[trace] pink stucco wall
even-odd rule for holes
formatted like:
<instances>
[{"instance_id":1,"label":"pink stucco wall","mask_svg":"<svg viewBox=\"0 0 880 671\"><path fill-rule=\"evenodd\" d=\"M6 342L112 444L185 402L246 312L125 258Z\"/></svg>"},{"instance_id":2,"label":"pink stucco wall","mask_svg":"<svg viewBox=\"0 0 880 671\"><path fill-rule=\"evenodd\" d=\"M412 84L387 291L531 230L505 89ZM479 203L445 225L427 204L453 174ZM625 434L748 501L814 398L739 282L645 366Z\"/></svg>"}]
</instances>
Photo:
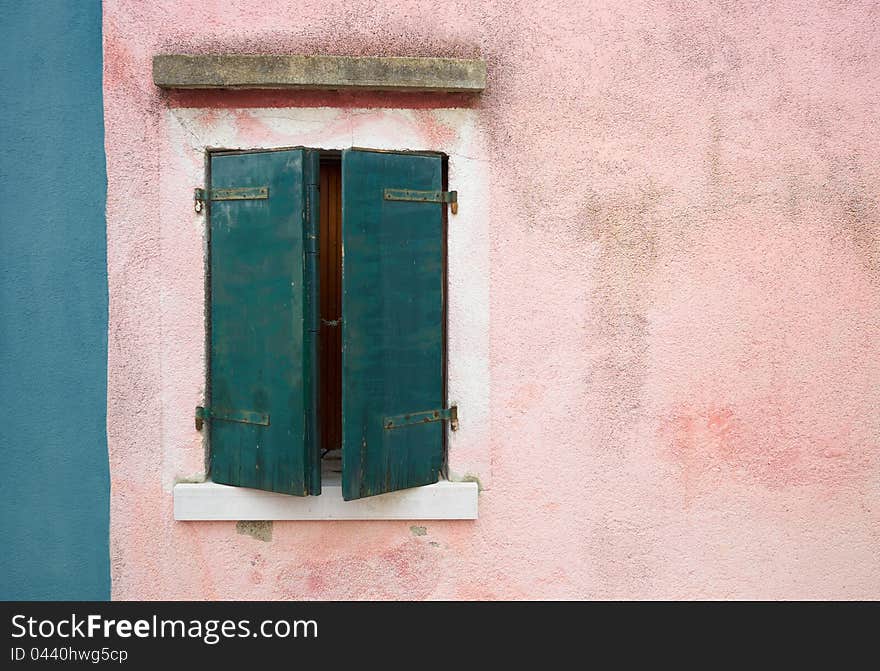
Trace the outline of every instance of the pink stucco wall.
<instances>
[{"instance_id":1,"label":"pink stucco wall","mask_svg":"<svg viewBox=\"0 0 880 671\"><path fill-rule=\"evenodd\" d=\"M880 6L875 2L477 2L337 1L288 2L104 0L105 83L110 311L108 428L112 484L111 543L114 598L880 598L880 232ZM425 522L426 535L413 534L410 522L274 522L271 542L236 532L235 522L173 522L170 482L202 459L200 435L183 427L198 399L182 394L201 374L201 247L171 245L155 214L178 198L162 184L160 164L171 141L163 118L173 108L286 108L472 108L485 142L489 269L488 426L479 521ZM163 94L151 84L151 57L158 52L234 52L481 56L489 63L489 89L479 98L263 92ZM424 123L425 143L445 130ZM189 217L180 224L195 231L202 223Z\"/></svg>"}]
</instances>

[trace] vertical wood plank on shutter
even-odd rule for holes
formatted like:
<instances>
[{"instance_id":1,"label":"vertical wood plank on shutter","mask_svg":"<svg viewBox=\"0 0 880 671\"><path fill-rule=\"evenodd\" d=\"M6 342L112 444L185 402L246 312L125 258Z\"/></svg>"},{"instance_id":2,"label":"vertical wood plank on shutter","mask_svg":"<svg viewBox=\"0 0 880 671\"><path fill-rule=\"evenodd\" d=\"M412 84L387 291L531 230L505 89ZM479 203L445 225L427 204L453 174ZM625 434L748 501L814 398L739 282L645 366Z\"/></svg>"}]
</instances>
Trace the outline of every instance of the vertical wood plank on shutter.
<instances>
[{"instance_id":1,"label":"vertical wood plank on shutter","mask_svg":"<svg viewBox=\"0 0 880 671\"><path fill-rule=\"evenodd\" d=\"M269 186L267 200L222 200L209 203L211 245L209 402L214 409L268 413L269 425L217 420L210 421L211 478L216 482L298 495L319 492L319 482L315 482L314 402L311 391L315 376L313 344L316 339L308 335L309 292L318 290L308 285L306 256L308 179L311 161L304 150L216 154L211 157L211 189Z\"/></svg>"},{"instance_id":2,"label":"vertical wood plank on shutter","mask_svg":"<svg viewBox=\"0 0 880 671\"><path fill-rule=\"evenodd\" d=\"M442 190L442 162L439 156L351 150L343 152L343 287L342 306L343 376L343 495L346 500L437 482L444 461L444 422L414 424L390 430L384 428L383 418L444 407L444 322L443 255L444 251L443 206L433 202L384 201L384 189Z\"/></svg>"}]
</instances>

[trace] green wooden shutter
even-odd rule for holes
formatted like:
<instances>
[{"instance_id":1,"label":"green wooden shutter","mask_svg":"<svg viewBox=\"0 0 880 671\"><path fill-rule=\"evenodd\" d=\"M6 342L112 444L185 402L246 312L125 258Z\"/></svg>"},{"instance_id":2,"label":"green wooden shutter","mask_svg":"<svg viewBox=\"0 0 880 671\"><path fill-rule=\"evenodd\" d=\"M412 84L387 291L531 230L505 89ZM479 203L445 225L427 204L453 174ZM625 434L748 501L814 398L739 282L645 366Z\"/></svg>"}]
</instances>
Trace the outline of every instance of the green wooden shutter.
<instances>
[{"instance_id":1,"label":"green wooden shutter","mask_svg":"<svg viewBox=\"0 0 880 671\"><path fill-rule=\"evenodd\" d=\"M386 429L387 419L428 412L444 408L444 206L439 203L385 199L385 189L432 191L442 190L442 162L438 156L350 150L343 152L343 269L342 326L343 496L349 500L436 482L443 464L445 426L443 421L417 422Z\"/></svg>"},{"instance_id":2,"label":"green wooden shutter","mask_svg":"<svg viewBox=\"0 0 880 671\"><path fill-rule=\"evenodd\" d=\"M320 479L316 414L317 248L317 153L300 150L213 154L210 163L210 324L209 408L206 412L210 420L211 477L215 482L297 495L320 494Z\"/></svg>"}]
</instances>

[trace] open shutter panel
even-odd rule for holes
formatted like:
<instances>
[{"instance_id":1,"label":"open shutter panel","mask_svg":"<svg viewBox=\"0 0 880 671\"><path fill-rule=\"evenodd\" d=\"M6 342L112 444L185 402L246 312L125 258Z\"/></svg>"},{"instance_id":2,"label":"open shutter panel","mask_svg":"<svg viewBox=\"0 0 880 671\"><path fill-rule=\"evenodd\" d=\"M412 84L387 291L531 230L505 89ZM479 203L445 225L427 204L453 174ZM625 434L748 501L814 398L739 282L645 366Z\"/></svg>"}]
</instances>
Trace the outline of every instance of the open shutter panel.
<instances>
[{"instance_id":1,"label":"open shutter panel","mask_svg":"<svg viewBox=\"0 0 880 671\"><path fill-rule=\"evenodd\" d=\"M435 420L434 411L444 412L444 206L438 202L391 199L402 191L440 192L442 188L442 162L438 156L350 150L343 152L343 265L342 330L343 351L342 410L343 496L349 500L436 482L443 465L445 422Z\"/></svg>"},{"instance_id":2,"label":"open shutter panel","mask_svg":"<svg viewBox=\"0 0 880 671\"><path fill-rule=\"evenodd\" d=\"M318 494L320 487L315 387L317 310L316 247L317 199L313 199L317 174L317 154L303 150L215 155L211 157L211 186L205 198L210 201L211 266L209 407L202 412L210 422L211 476L215 482L297 495Z\"/></svg>"}]
</instances>

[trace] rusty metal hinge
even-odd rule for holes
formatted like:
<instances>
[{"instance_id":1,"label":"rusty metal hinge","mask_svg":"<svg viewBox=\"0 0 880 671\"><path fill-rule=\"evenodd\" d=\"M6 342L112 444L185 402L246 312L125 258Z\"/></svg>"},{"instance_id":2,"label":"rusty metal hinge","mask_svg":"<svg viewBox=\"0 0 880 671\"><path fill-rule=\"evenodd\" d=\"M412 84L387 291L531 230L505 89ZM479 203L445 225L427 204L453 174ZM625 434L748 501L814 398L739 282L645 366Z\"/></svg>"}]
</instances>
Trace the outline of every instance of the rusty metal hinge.
<instances>
[{"instance_id":1,"label":"rusty metal hinge","mask_svg":"<svg viewBox=\"0 0 880 671\"><path fill-rule=\"evenodd\" d=\"M386 417L383 422L383 426L386 430L399 428L405 426L443 421L450 421L450 429L454 431L458 429L458 417L457 406L452 406L448 408L427 411L410 413L401 415Z\"/></svg>"},{"instance_id":2,"label":"rusty metal hinge","mask_svg":"<svg viewBox=\"0 0 880 671\"><path fill-rule=\"evenodd\" d=\"M205 201L254 200L268 199L269 195L269 189L266 185L262 187L248 187L213 189L208 189L198 188L194 189L194 208L196 213L200 213L203 209Z\"/></svg>"},{"instance_id":3,"label":"rusty metal hinge","mask_svg":"<svg viewBox=\"0 0 880 671\"><path fill-rule=\"evenodd\" d=\"M195 410L195 424L196 430L201 431L205 420L212 419L267 426L269 423L269 414L246 410L231 410L208 408L197 406Z\"/></svg>"},{"instance_id":4,"label":"rusty metal hinge","mask_svg":"<svg viewBox=\"0 0 880 671\"><path fill-rule=\"evenodd\" d=\"M427 191L404 189L389 189L384 189L384 199L390 201L403 201L418 202L441 203L449 203L452 214L457 214L458 208L457 191Z\"/></svg>"}]
</instances>

